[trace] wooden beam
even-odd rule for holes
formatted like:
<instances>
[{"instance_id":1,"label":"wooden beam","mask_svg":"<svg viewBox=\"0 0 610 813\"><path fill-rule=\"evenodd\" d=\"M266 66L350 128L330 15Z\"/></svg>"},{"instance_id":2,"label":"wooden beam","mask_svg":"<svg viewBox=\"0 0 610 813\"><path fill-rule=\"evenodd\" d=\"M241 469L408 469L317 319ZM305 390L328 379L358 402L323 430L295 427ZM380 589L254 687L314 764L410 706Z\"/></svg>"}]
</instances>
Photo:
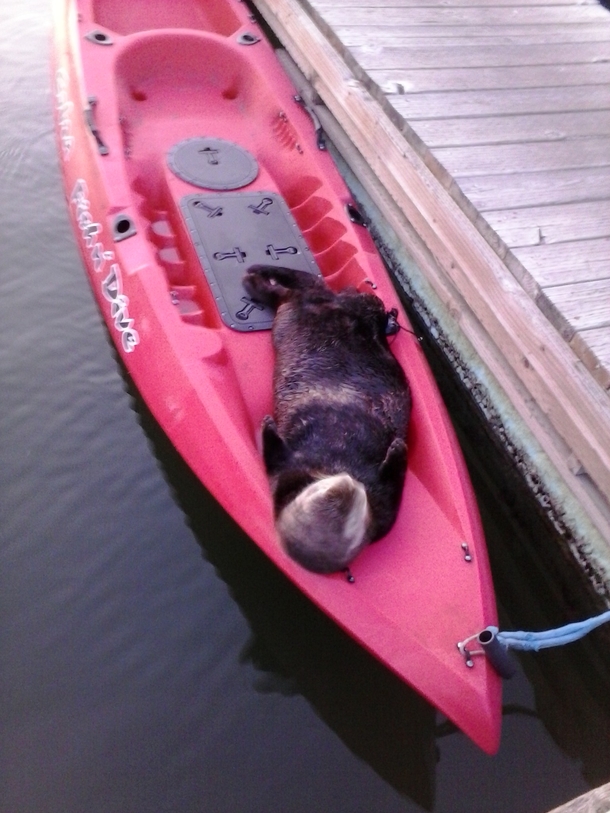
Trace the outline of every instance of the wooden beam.
<instances>
[{"instance_id":1,"label":"wooden beam","mask_svg":"<svg viewBox=\"0 0 610 813\"><path fill-rule=\"evenodd\" d=\"M401 219L392 213L392 205L425 248L422 252L415 247L415 259L426 264L429 281L476 352L492 372L557 469L580 495L581 501L602 535L608 532L607 512L610 493L610 403L608 396L553 327L499 257L386 114L382 104L372 97L322 31L297 0L257 0L257 5L334 117L381 187L380 199L390 200L387 215L399 230ZM576 457L600 493L592 496L584 480L569 473Z\"/></svg>"}]
</instances>

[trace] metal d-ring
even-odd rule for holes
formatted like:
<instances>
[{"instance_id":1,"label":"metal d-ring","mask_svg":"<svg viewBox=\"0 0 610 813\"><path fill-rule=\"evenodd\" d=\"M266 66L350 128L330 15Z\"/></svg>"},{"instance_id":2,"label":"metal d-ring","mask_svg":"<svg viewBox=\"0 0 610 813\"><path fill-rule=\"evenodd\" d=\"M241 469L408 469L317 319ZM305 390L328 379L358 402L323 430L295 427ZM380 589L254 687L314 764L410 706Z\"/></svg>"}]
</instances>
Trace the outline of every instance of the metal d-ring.
<instances>
[{"instance_id":1,"label":"metal d-ring","mask_svg":"<svg viewBox=\"0 0 610 813\"><path fill-rule=\"evenodd\" d=\"M317 148L322 151L326 150L325 134L320 121L312 105L308 104L306 100L299 94L297 94L293 97L295 102L301 106L307 112L311 119L315 130Z\"/></svg>"},{"instance_id":2,"label":"metal d-ring","mask_svg":"<svg viewBox=\"0 0 610 813\"><path fill-rule=\"evenodd\" d=\"M460 653L465 659L465 665L469 668L473 668L474 666L473 656L485 655L485 651L481 649L472 650L468 649L468 644L474 641L478 641L479 633L470 636L462 641L457 643L457 647Z\"/></svg>"}]
</instances>

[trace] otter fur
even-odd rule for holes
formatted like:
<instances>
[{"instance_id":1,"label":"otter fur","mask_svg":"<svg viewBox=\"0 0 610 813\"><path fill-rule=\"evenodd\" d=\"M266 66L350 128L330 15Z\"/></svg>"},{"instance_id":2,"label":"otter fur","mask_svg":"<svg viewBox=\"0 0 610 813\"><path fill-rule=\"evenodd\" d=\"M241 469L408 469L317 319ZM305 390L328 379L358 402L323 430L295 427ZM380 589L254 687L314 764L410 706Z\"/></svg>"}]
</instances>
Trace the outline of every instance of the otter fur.
<instances>
[{"instance_id":1,"label":"otter fur","mask_svg":"<svg viewBox=\"0 0 610 813\"><path fill-rule=\"evenodd\" d=\"M407 463L406 436L410 412L410 392L404 372L389 348L386 334L396 312L387 313L379 297L349 288L335 295L322 279L307 272L272 266L251 266L243 281L250 298L276 309L272 335L276 358L274 372L274 417L266 416L262 426L262 452L272 488L277 531L289 556L311 571L327 573L346 568L363 547L385 535L395 521L401 498Z\"/></svg>"}]
</instances>

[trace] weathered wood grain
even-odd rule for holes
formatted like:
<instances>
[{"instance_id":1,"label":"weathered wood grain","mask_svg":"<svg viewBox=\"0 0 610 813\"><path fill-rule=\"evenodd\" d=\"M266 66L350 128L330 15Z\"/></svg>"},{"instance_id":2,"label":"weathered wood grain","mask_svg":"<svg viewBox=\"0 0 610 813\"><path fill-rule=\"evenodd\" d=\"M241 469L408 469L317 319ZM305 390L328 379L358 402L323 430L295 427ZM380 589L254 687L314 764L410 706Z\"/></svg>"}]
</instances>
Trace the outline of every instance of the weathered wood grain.
<instances>
[{"instance_id":1,"label":"weathered wood grain","mask_svg":"<svg viewBox=\"0 0 610 813\"><path fill-rule=\"evenodd\" d=\"M377 69L408 69L448 67L457 68L479 67L542 66L561 64L595 64L610 59L610 42L606 41L581 43L577 42L572 43L554 42L550 36L548 43L523 45L519 44L464 45L447 48L441 48L427 44L417 45L385 45L382 38L365 44L349 46L351 52L365 71Z\"/></svg>"},{"instance_id":2,"label":"weathered wood grain","mask_svg":"<svg viewBox=\"0 0 610 813\"><path fill-rule=\"evenodd\" d=\"M562 805L548 812L551 813L610 813L610 783L608 783Z\"/></svg>"},{"instance_id":3,"label":"weathered wood grain","mask_svg":"<svg viewBox=\"0 0 610 813\"><path fill-rule=\"evenodd\" d=\"M546 65L543 70L532 70L531 66L514 66L462 68L442 68L442 56L439 55L439 67L418 69L408 67L386 69L372 68L367 71L371 79L378 84L387 95L446 91L488 90L512 88L516 89L546 87L586 86L595 84L606 85L610 82L610 62L603 62L592 64Z\"/></svg>"},{"instance_id":4,"label":"weathered wood grain","mask_svg":"<svg viewBox=\"0 0 610 813\"><path fill-rule=\"evenodd\" d=\"M542 172L536 172L534 166L531 172L515 172L500 178L494 174L486 176L466 176L459 179L459 186L463 193L480 212L503 208L515 208L523 206L542 206L590 200L602 200L608 198L610 187L610 166L561 169ZM610 245L606 250L610 252Z\"/></svg>"},{"instance_id":5,"label":"weathered wood grain","mask_svg":"<svg viewBox=\"0 0 610 813\"><path fill-rule=\"evenodd\" d=\"M601 110L549 113L479 117L475 119L456 117L413 121L411 125L430 149L457 146L480 146L497 144L538 142L573 141L575 151L587 147L580 142L589 137L604 137L610 134L610 110Z\"/></svg>"},{"instance_id":6,"label":"weathered wood grain","mask_svg":"<svg viewBox=\"0 0 610 813\"><path fill-rule=\"evenodd\" d=\"M581 247L577 244L567 251L565 244L543 245L515 248L512 252L528 271L540 286L545 286L600 279L608 276L610 249L610 238L603 238L596 240L588 240Z\"/></svg>"},{"instance_id":7,"label":"weathered wood grain","mask_svg":"<svg viewBox=\"0 0 610 813\"><path fill-rule=\"evenodd\" d=\"M537 24L544 25L565 23L569 21L580 23L600 22L602 24L607 23L608 13L601 5L536 6L530 5L515 6L461 6L454 5L442 7L402 7L392 8L391 13L386 8L373 6L344 9L333 4L323 10L325 21L332 26L344 24L348 13L350 25L368 26L379 22L380 12L387 25L484 25Z\"/></svg>"},{"instance_id":8,"label":"weathered wood grain","mask_svg":"<svg viewBox=\"0 0 610 813\"><path fill-rule=\"evenodd\" d=\"M561 112L575 112L589 110L606 110L610 108L610 86L596 84L582 86L510 88L495 90L483 90L479 89L457 92L418 93L393 96L390 100L393 107L408 121L456 116L465 117L488 117L492 115L516 115Z\"/></svg>"},{"instance_id":9,"label":"weathered wood grain","mask_svg":"<svg viewBox=\"0 0 610 813\"><path fill-rule=\"evenodd\" d=\"M579 331L578 336L586 347L594 354L600 365L610 369L610 326L608 327L596 328L583 331ZM610 813L610 805L607 812Z\"/></svg>"},{"instance_id":10,"label":"weathered wood grain","mask_svg":"<svg viewBox=\"0 0 610 813\"><path fill-rule=\"evenodd\" d=\"M559 243L582 243L578 249L586 254L586 241L596 238L610 237L610 199L591 201L551 206L492 210L485 213L485 219L510 248ZM571 246L565 246L566 253L571 250ZM610 266L605 276L610 277Z\"/></svg>"},{"instance_id":11,"label":"weathered wood grain","mask_svg":"<svg viewBox=\"0 0 610 813\"><path fill-rule=\"evenodd\" d=\"M390 15L386 20L386 25L382 21L366 26L354 26L349 24L349 11L345 21L334 26L334 31L346 46L362 45L374 43L379 43L409 46L433 41L436 46L449 48L453 45L510 44L520 45L558 43L583 43L608 40L606 27L598 21L594 23L581 23L575 26L564 23L543 24L477 25L443 25L403 24L399 27L394 25Z\"/></svg>"},{"instance_id":12,"label":"weathered wood grain","mask_svg":"<svg viewBox=\"0 0 610 813\"><path fill-rule=\"evenodd\" d=\"M543 292L546 296L576 330L584 330L610 327L610 278L600 280L586 281L573 284L545 287Z\"/></svg>"},{"instance_id":13,"label":"weathered wood grain","mask_svg":"<svg viewBox=\"0 0 610 813\"><path fill-rule=\"evenodd\" d=\"M457 179L479 175L496 175L575 168L604 167L610 165L610 136L606 138L596 138L584 139L577 144L567 141L547 143L532 142L521 144L495 144L482 147L456 147L440 148L434 151L434 155L447 170ZM502 178L498 177L497 184L502 185Z\"/></svg>"}]
</instances>

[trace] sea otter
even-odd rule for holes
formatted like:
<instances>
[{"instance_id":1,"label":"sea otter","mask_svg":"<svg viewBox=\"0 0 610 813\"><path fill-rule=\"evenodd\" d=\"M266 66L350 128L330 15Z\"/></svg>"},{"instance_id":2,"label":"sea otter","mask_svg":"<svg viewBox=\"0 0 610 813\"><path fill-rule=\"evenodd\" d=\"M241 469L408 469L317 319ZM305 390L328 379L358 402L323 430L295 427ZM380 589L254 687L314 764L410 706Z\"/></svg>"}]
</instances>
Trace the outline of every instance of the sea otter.
<instances>
[{"instance_id":1,"label":"sea otter","mask_svg":"<svg viewBox=\"0 0 610 813\"><path fill-rule=\"evenodd\" d=\"M411 404L409 387L405 374L389 348L386 334L395 326L395 312L387 312L378 296L349 289L334 294L321 277L302 271L262 265L251 267L242 282L250 298L276 309L272 334L275 353L274 384L274 417L266 416L262 426L262 453L272 489L277 531L286 552L308 570L324 573L345 569L363 547L385 535L394 523L399 508L407 464L406 436Z\"/></svg>"}]
</instances>

